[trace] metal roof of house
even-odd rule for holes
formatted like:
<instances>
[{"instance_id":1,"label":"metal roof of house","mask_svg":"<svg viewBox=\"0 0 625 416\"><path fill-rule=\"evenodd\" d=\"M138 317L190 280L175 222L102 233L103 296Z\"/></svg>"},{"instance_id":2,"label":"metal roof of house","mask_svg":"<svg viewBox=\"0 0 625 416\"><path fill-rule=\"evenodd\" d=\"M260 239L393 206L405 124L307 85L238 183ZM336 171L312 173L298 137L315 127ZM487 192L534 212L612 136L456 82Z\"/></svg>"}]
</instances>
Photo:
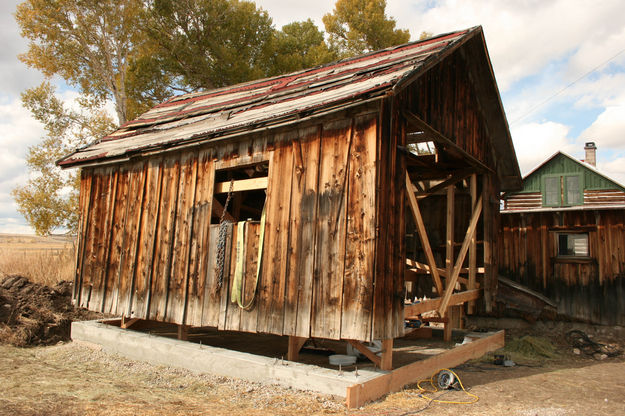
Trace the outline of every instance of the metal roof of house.
<instances>
[{"instance_id":1,"label":"metal roof of house","mask_svg":"<svg viewBox=\"0 0 625 416\"><path fill-rule=\"evenodd\" d=\"M408 84L414 75L430 67L430 63L438 61L446 51L458 46L482 31L480 26L402 45L290 74L245 83L203 92L197 92L174 97L156 106L139 117L126 123L113 133L75 151L57 162L62 167L113 160L124 160L134 154L168 148L254 130L258 128L268 128L298 122L303 117L330 112L353 105L358 105L369 99L378 99Z\"/></svg>"}]
</instances>

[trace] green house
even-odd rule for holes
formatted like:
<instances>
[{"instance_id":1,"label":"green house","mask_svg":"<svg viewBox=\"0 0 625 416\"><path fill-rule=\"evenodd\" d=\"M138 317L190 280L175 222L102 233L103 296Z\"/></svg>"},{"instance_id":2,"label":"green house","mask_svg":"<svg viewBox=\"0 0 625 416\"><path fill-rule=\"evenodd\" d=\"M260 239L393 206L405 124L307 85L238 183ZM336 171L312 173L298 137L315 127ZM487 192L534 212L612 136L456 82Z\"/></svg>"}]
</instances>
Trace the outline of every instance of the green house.
<instances>
[{"instance_id":1,"label":"green house","mask_svg":"<svg viewBox=\"0 0 625 416\"><path fill-rule=\"evenodd\" d=\"M522 191L503 193L502 198L499 249L499 273L542 293L558 303L558 313L566 317L589 322L613 325L625 325L625 187L596 169L596 143L590 142L585 145L586 155L585 161L581 161L563 152L557 152L524 177Z\"/></svg>"}]
</instances>

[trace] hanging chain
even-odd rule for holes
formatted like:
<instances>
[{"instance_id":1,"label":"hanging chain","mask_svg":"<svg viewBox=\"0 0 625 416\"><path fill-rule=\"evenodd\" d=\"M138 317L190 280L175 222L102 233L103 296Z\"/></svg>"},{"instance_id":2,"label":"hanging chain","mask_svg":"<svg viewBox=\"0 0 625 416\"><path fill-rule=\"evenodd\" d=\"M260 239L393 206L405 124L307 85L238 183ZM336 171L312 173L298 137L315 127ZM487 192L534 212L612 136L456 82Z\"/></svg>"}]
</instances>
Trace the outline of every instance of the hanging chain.
<instances>
[{"instance_id":1,"label":"hanging chain","mask_svg":"<svg viewBox=\"0 0 625 416\"><path fill-rule=\"evenodd\" d=\"M217 245L217 249L216 272L218 277L217 282L217 286L218 290L222 288L224 274L225 254L225 248L227 236L228 225L232 222L224 219L232 196L234 183L234 179L232 177L229 190L226 201L224 205L220 220L219 235Z\"/></svg>"}]
</instances>

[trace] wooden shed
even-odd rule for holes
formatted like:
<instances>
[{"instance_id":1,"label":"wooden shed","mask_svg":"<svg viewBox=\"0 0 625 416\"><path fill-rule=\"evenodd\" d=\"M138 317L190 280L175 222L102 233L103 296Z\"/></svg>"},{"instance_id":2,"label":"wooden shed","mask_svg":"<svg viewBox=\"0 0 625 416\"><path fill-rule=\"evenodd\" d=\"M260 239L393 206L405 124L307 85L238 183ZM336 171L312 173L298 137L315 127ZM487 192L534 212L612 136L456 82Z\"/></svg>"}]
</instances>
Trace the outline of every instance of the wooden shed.
<instances>
[{"instance_id":1,"label":"wooden shed","mask_svg":"<svg viewBox=\"0 0 625 416\"><path fill-rule=\"evenodd\" d=\"M559 315L589 322L612 325L625 325L625 233L623 224L625 220L625 187L594 168L596 143L590 142L586 144L587 155L585 163L563 152L557 152L524 177L524 188L518 192L508 192L503 195L504 206L502 212L499 268L502 274L556 301Z\"/></svg>"},{"instance_id":2,"label":"wooden shed","mask_svg":"<svg viewBox=\"0 0 625 416\"><path fill-rule=\"evenodd\" d=\"M295 345L310 337L364 341L382 339L387 346L405 333L405 318L436 310L444 321L449 308L486 297L477 305L489 310L496 281L496 242L499 192L520 188L520 174L481 27L475 27L281 76L172 98L120 127L117 131L59 160L61 167L81 167L81 216L74 297L77 306L132 318L162 321L182 325L291 336ZM432 299L414 304L415 296ZM391 367L389 356L380 366Z\"/></svg>"}]
</instances>

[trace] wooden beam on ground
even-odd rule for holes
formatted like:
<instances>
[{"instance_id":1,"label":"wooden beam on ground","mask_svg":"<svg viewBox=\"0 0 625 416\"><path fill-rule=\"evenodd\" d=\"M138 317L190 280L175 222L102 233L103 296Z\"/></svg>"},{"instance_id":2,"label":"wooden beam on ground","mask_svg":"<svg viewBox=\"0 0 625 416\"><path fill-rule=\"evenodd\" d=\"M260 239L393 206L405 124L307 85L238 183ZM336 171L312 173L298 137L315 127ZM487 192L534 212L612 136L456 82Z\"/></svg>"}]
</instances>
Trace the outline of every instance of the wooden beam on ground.
<instances>
[{"instance_id":1,"label":"wooden beam on ground","mask_svg":"<svg viewBox=\"0 0 625 416\"><path fill-rule=\"evenodd\" d=\"M376 367L381 368L381 358L375 354L361 342L356 340L348 340L349 343L366 357L373 363Z\"/></svg>"},{"instance_id":2,"label":"wooden beam on ground","mask_svg":"<svg viewBox=\"0 0 625 416\"><path fill-rule=\"evenodd\" d=\"M477 242L475 232L471 238L469 249L469 272L467 289L471 290L476 288L476 275L477 271L476 267L477 255ZM471 207L475 206L477 202L477 174L472 174L470 180ZM468 304L468 313L472 315L475 311L475 302L471 300Z\"/></svg>"},{"instance_id":3,"label":"wooden beam on ground","mask_svg":"<svg viewBox=\"0 0 625 416\"><path fill-rule=\"evenodd\" d=\"M406 365L388 373L362 383L356 384L347 388L346 404L349 409L358 408L366 403L377 399L389 393L401 390L405 386L429 378L441 369L454 367L469 360L480 357L488 352L504 347L504 331L502 330L491 335L454 348L438 355Z\"/></svg>"},{"instance_id":4,"label":"wooden beam on ground","mask_svg":"<svg viewBox=\"0 0 625 416\"><path fill-rule=\"evenodd\" d=\"M444 295L438 310L441 317L444 317L449 303L450 298L455 286L467 252L470 241L475 232L482 209L482 197L480 196L476 205L473 210L472 216L459 254L455 266L447 283Z\"/></svg>"},{"instance_id":5,"label":"wooden beam on ground","mask_svg":"<svg viewBox=\"0 0 625 416\"><path fill-rule=\"evenodd\" d=\"M232 192L237 192L255 190L266 189L268 182L268 177L258 177L260 178L255 178L239 180L235 180L232 184ZM231 181L226 181L224 182L215 183L215 187L214 194L224 193L228 193L230 191Z\"/></svg>"},{"instance_id":6,"label":"wooden beam on ground","mask_svg":"<svg viewBox=\"0 0 625 416\"><path fill-rule=\"evenodd\" d=\"M133 325L140 321L140 318L128 318L124 316L122 316L120 327L123 329L127 329L131 327Z\"/></svg>"},{"instance_id":7,"label":"wooden beam on ground","mask_svg":"<svg viewBox=\"0 0 625 416\"><path fill-rule=\"evenodd\" d=\"M443 293L443 286L438 271L432 250L427 235L423 219L415 196L411 189L412 183L407 172L406 174L406 193L411 209L425 255L432 271L432 275L437 292L439 295Z\"/></svg>"},{"instance_id":8,"label":"wooden beam on ground","mask_svg":"<svg viewBox=\"0 0 625 416\"><path fill-rule=\"evenodd\" d=\"M404 317L406 318L420 315L426 312L437 310L441 303L442 298L436 298L427 300L411 305L404 305ZM462 304L471 300L475 300L480 297L482 289L475 289L457 293L451 295L448 306Z\"/></svg>"},{"instance_id":9,"label":"wooden beam on ground","mask_svg":"<svg viewBox=\"0 0 625 416\"><path fill-rule=\"evenodd\" d=\"M309 339L305 337L288 336L288 341L287 360L292 361L298 361L299 357L299 353L305 342Z\"/></svg>"}]
</instances>

